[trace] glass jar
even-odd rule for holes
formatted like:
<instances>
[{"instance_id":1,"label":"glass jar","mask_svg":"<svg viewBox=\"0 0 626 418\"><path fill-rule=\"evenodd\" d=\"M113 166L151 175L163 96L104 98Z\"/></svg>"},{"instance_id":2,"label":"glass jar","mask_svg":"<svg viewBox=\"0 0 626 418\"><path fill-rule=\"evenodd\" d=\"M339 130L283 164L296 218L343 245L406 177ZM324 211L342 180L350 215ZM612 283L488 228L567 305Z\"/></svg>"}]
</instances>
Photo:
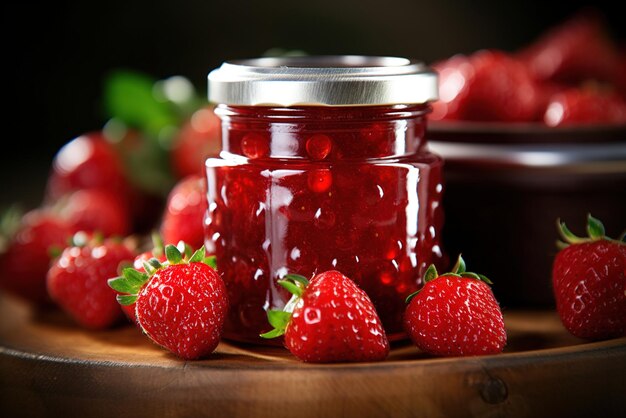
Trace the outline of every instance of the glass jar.
<instances>
[{"instance_id":1,"label":"glass jar","mask_svg":"<svg viewBox=\"0 0 626 418\"><path fill-rule=\"evenodd\" d=\"M257 336L270 328L265 310L282 308L291 296L276 282L290 272L309 276L329 270L338 270L356 282L372 298L390 339L403 336L402 321L406 296L417 289L425 269L432 263L441 264L440 231L443 223L441 170L442 159L428 151L425 140L426 116L437 93L436 75L421 64L401 58L343 56L336 57L267 58L226 63L209 75L209 99L218 104L216 112L222 121L223 150L220 157L206 160L209 209L205 221L207 250L216 254L218 267L227 285L231 307L224 338L250 342L264 342Z\"/></svg>"}]
</instances>

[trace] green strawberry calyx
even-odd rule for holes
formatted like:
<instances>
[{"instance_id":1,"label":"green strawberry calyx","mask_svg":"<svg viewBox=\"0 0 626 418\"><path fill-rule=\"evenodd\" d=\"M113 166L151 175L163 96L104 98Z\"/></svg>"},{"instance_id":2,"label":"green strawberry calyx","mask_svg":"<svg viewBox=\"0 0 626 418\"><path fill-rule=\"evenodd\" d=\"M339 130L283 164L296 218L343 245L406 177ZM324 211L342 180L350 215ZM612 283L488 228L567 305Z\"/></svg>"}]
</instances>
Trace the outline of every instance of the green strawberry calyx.
<instances>
[{"instance_id":1,"label":"green strawberry calyx","mask_svg":"<svg viewBox=\"0 0 626 418\"><path fill-rule=\"evenodd\" d=\"M134 304L140 291L155 273L169 266L182 264L201 263L207 264L215 270L216 264L215 256L207 256L206 251L204 246L192 253L189 246L181 241L178 246L168 245L164 249L167 260L161 263L156 257L143 262L144 272L139 271L131 267L123 269L122 276L109 279L108 284L112 289L120 293L116 297L118 302L122 305L126 306Z\"/></svg>"},{"instance_id":2,"label":"green strawberry calyx","mask_svg":"<svg viewBox=\"0 0 626 418\"><path fill-rule=\"evenodd\" d=\"M557 240L557 246L559 249L563 249L571 245L594 242L595 241L604 240L617 243L622 245L626 245L625 241L626 237L626 232L625 230L617 240L607 237L605 231L604 225L599 219L595 218L590 214L588 214L586 228L588 237L579 237L570 231L566 224L559 219L557 219L557 229L562 240Z\"/></svg>"},{"instance_id":3,"label":"green strawberry calyx","mask_svg":"<svg viewBox=\"0 0 626 418\"><path fill-rule=\"evenodd\" d=\"M455 264L450 272L439 275L434 264L431 264L428 268L424 276L423 281L424 285L440 277L470 278L481 281L489 285L494 283L484 275L466 271L466 264L460 253ZM423 288L423 287L411 294L406 299L406 303L409 303Z\"/></svg>"},{"instance_id":4,"label":"green strawberry calyx","mask_svg":"<svg viewBox=\"0 0 626 418\"><path fill-rule=\"evenodd\" d=\"M278 337L284 335L286 328L290 321L294 309L300 300L309 282L305 277L297 274L286 274L284 278L278 281L278 284L290 292L292 296L282 310L267 310L268 321L274 328L268 332L259 335L263 338L269 339Z\"/></svg>"}]
</instances>

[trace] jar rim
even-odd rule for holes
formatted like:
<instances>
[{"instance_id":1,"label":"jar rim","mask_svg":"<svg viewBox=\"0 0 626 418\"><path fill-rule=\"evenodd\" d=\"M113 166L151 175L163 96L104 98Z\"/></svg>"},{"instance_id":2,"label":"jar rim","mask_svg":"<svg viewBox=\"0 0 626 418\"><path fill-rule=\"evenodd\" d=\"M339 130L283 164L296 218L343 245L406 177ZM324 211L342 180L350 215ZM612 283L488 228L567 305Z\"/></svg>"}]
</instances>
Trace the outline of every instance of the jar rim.
<instances>
[{"instance_id":1,"label":"jar rim","mask_svg":"<svg viewBox=\"0 0 626 418\"><path fill-rule=\"evenodd\" d=\"M220 104L258 106L313 106L317 105L338 106L378 105L426 103L438 99L437 74L420 61L397 57L344 55L346 56L333 56L272 57L227 61L208 75L209 101Z\"/></svg>"}]
</instances>

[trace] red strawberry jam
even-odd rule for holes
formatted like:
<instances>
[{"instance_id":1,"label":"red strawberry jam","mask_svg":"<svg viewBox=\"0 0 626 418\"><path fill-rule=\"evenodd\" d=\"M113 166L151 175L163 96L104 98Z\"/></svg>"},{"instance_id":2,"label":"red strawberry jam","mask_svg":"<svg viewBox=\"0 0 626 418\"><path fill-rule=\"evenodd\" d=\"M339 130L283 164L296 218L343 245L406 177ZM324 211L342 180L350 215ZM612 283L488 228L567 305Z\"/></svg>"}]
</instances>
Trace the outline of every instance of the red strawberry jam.
<instances>
[{"instance_id":1,"label":"red strawberry jam","mask_svg":"<svg viewBox=\"0 0 626 418\"><path fill-rule=\"evenodd\" d=\"M218 266L228 288L231 308L225 328L225 338L262 343L258 335L268 329L266 309L281 309L291 296L276 282L289 273L297 273L309 277L328 270L337 270L351 278L370 296L389 336L396 339L402 336L402 319L405 297L415 291L428 264L441 262L440 232L443 220L442 206L441 159L427 150L424 136L428 103L354 106L311 106L219 105L215 111L222 120L223 151L220 157L207 160L209 210L205 222L208 252L216 254Z\"/></svg>"}]
</instances>

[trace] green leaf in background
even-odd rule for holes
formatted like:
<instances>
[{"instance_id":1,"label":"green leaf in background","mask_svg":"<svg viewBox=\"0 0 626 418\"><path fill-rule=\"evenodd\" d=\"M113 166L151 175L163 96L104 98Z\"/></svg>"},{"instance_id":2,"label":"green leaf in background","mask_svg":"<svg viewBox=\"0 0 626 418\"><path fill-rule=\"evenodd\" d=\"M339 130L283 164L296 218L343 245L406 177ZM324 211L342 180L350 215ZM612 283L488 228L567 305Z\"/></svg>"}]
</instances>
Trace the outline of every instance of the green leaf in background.
<instances>
[{"instance_id":1,"label":"green leaf in background","mask_svg":"<svg viewBox=\"0 0 626 418\"><path fill-rule=\"evenodd\" d=\"M180 126L181 120L171 103L166 100L159 100L154 93L157 80L141 73L124 70L118 70L110 75L105 82L104 95L104 104L109 115L119 119L129 126L140 130L150 137L159 139L164 129L171 129Z\"/></svg>"},{"instance_id":2,"label":"green leaf in background","mask_svg":"<svg viewBox=\"0 0 626 418\"><path fill-rule=\"evenodd\" d=\"M166 196L176 181L171 172L170 161L168 151L160 142L139 131L132 130L121 120L115 117L107 122L103 128L103 132L106 138L114 144L122 159L129 179L133 185L144 191L157 196Z\"/></svg>"}]
</instances>

